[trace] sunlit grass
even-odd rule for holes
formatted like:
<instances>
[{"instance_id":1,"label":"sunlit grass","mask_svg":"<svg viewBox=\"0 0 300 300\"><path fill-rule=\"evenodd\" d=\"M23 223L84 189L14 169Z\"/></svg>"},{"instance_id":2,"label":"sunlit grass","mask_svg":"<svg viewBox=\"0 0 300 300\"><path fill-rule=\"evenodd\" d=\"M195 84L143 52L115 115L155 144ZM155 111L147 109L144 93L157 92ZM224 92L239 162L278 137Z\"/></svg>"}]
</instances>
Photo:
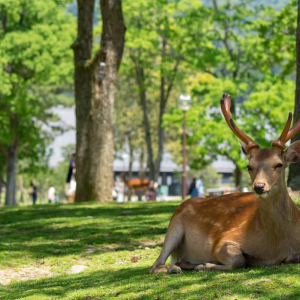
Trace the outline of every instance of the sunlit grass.
<instances>
[{"instance_id":1,"label":"sunlit grass","mask_svg":"<svg viewBox=\"0 0 300 300\"><path fill-rule=\"evenodd\" d=\"M180 202L162 202L158 203L127 203L48 205L34 207L2 208L0 216L1 226L0 271L15 272L23 270L45 270L49 272L48 277L41 278L29 277L14 279L7 285L0 286L0 299L164 299L247 299L251 298L270 299L300 299L300 266L296 265L240 270L225 272L210 272L196 273L192 271L184 271L181 275L147 274L147 270L158 256L171 215ZM80 274L66 274L70 267L76 265L83 265L89 267ZM133 215L122 215L122 210L131 210ZM256 281L266 278L270 281L261 281L248 285L249 282ZM138 262L130 261L134 256Z\"/></svg>"}]
</instances>

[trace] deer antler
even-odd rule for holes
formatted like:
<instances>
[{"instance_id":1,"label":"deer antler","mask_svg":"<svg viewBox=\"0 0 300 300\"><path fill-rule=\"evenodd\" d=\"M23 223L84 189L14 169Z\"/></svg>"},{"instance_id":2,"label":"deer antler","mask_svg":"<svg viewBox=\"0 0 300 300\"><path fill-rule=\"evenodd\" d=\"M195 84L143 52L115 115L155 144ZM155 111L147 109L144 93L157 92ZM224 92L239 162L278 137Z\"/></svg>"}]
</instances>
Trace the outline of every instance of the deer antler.
<instances>
[{"instance_id":1,"label":"deer antler","mask_svg":"<svg viewBox=\"0 0 300 300\"><path fill-rule=\"evenodd\" d=\"M292 114L293 113L289 112L288 118L283 130L280 136L277 140L272 143L272 146L276 146L279 147L284 150L286 148L285 144L293 137L297 134L296 133L300 130L300 120L297 121L291 129L290 130L290 126L292 121Z\"/></svg>"},{"instance_id":2,"label":"deer antler","mask_svg":"<svg viewBox=\"0 0 300 300\"><path fill-rule=\"evenodd\" d=\"M223 94L223 96L221 100L221 109L227 123L229 127L232 131L240 140L246 144L246 149L247 153L251 148L259 148L259 144L255 143L252 139L239 129L231 117L230 108L231 100L231 96L227 94Z\"/></svg>"}]
</instances>

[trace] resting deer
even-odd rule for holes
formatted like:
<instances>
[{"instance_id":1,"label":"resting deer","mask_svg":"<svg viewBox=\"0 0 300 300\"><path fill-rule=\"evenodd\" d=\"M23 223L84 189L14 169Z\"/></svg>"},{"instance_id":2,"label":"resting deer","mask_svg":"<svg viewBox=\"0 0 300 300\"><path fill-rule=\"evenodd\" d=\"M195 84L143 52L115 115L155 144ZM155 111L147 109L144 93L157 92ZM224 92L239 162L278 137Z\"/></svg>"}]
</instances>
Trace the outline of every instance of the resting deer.
<instances>
[{"instance_id":1,"label":"resting deer","mask_svg":"<svg viewBox=\"0 0 300 300\"><path fill-rule=\"evenodd\" d=\"M291 199L288 193L285 181L285 170L289 163L293 163L300 160L300 141L291 144L285 152L285 145L300 129L300 120L295 124L293 128L289 130L293 115L290 113L286 124L280 137L273 143L271 149L259 149L259 145L237 127L230 115L230 106L231 96L224 94L221 103L222 112L229 127L241 141L242 152L249 158L247 167L252 181L254 193L236 193L208 199L200 198L192 198L182 203L176 210L171 219L161 253L149 272L154 273L166 272L171 273L180 273L181 269L208 270L230 270L240 268L295 263L300 263L300 211ZM171 254L171 265L166 266L165 261Z\"/></svg>"}]
</instances>

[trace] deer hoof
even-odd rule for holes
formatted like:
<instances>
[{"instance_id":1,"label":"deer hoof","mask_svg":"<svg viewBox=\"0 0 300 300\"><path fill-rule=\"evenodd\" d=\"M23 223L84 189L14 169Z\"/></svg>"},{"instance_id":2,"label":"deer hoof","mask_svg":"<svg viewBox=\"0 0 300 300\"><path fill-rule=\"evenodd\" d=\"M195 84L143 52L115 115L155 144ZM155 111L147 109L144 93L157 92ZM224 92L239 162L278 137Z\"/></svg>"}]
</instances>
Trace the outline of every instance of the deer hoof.
<instances>
[{"instance_id":1,"label":"deer hoof","mask_svg":"<svg viewBox=\"0 0 300 300\"><path fill-rule=\"evenodd\" d=\"M182 271L180 267L175 265L170 265L168 268L168 274L178 274L182 273Z\"/></svg>"},{"instance_id":2,"label":"deer hoof","mask_svg":"<svg viewBox=\"0 0 300 300\"><path fill-rule=\"evenodd\" d=\"M200 264L197 266L196 267L194 270L194 271L199 272L207 270L205 264Z\"/></svg>"},{"instance_id":3,"label":"deer hoof","mask_svg":"<svg viewBox=\"0 0 300 300\"><path fill-rule=\"evenodd\" d=\"M152 266L148 271L148 273L152 274L157 273L167 273L168 271L168 266L164 265L161 265L157 266Z\"/></svg>"}]
</instances>

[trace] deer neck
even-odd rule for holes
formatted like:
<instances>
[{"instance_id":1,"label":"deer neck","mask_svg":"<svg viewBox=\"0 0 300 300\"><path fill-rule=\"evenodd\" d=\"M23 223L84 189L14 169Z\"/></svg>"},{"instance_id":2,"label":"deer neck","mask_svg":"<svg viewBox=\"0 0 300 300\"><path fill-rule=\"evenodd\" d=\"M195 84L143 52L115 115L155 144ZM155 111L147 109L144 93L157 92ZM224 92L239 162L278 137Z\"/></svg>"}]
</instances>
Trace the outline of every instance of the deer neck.
<instances>
[{"instance_id":1,"label":"deer neck","mask_svg":"<svg viewBox=\"0 0 300 300\"><path fill-rule=\"evenodd\" d=\"M263 230L269 238L274 239L280 238L280 239L288 237L289 234L292 233L295 226L298 220L298 209L294 203L291 199L288 192L286 185L284 185L276 194L265 199L261 199L260 202L259 212L261 225Z\"/></svg>"}]
</instances>

